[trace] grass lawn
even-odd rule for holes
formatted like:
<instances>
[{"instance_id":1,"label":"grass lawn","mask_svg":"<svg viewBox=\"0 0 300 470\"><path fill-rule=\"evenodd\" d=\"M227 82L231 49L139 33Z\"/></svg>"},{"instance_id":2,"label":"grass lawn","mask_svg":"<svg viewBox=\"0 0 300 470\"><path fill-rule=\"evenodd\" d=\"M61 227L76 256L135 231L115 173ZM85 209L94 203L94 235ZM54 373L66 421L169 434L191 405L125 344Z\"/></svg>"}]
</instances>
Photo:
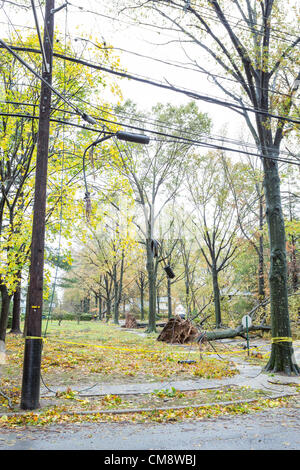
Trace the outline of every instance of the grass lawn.
<instances>
[{"instance_id":1,"label":"grass lawn","mask_svg":"<svg viewBox=\"0 0 300 470\"><path fill-rule=\"evenodd\" d=\"M44 382L57 386L70 386L74 384L89 384L96 381L108 383L121 383L157 381L166 379L219 378L233 375L237 372L232 363L227 360L215 359L208 355L200 357L199 350L195 344L186 347L171 345L156 341L157 334L146 335L130 332L115 325L96 322L64 322L60 325L54 320L48 324L43 350L41 370ZM7 363L3 368L2 378L9 378L16 384L21 381L24 344L23 337L8 334L6 346L7 350ZM197 361L193 364L181 364L177 361L191 359Z\"/></svg>"},{"instance_id":2,"label":"grass lawn","mask_svg":"<svg viewBox=\"0 0 300 470\"><path fill-rule=\"evenodd\" d=\"M208 379L218 379L234 376L238 372L233 362L225 357L217 357L209 345L204 345L201 354L196 344L185 346L171 345L156 341L158 334L145 335L142 330L128 331L115 325L98 322L86 322L64 321L60 326L56 320L48 323L43 349L41 370L42 382L50 391L53 386L58 392L51 397L41 398L41 409L38 414L30 413L21 417L9 417L4 413L21 412L19 407L21 388L24 346L24 337L7 334L6 348L7 356L6 364L1 366L0 411L4 415L0 420L0 426L30 424L47 424L68 411L75 413L102 410L151 409L155 410L159 408L194 407L201 404L258 398L264 400L264 392L251 390L244 387L219 387L219 390L209 390L180 392L172 388L155 390L152 394L118 396L112 395L93 397L80 395L73 389L83 389L101 383L117 384L152 382L203 378ZM187 359L196 361L190 365L178 362ZM217 351L222 350L222 344ZM240 353L245 357L245 352Z\"/></svg>"}]
</instances>

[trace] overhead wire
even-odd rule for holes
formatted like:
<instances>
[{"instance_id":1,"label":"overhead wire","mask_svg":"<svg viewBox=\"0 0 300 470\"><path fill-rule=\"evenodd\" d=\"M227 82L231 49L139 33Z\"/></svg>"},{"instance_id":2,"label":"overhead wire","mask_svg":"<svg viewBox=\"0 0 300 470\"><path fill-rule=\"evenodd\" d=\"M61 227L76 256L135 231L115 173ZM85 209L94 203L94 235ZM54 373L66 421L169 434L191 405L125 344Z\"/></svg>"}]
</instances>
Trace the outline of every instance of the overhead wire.
<instances>
[{"instance_id":1,"label":"overhead wire","mask_svg":"<svg viewBox=\"0 0 300 470\"><path fill-rule=\"evenodd\" d=\"M300 167L299 161L291 160L273 156L263 155L256 153L230 147L226 147L221 145L212 144L203 141L190 139L180 136L174 136L174 135L130 125L129 124L124 127L130 127L128 128L158 135L161 137L166 137L174 139L177 141L184 142L188 144L203 147L232 152L246 155L253 156L260 158L279 162L292 164ZM75 123L70 122L57 119L50 118L50 121L77 127L85 129L88 129L86 126L82 126ZM34 116L26 114L16 114L6 113L0 112L0 115L7 116L28 118L34 119L38 119L38 116ZM97 118L99 121L116 125L125 126L124 123L118 123L102 118ZM99 133L101 131L98 129L90 128L89 130ZM164 142L168 142L166 139Z\"/></svg>"},{"instance_id":2,"label":"overhead wire","mask_svg":"<svg viewBox=\"0 0 300 470\"><path fill-rule=\"evenodd\" d=\"M202 18L208 19L221 24L220 19L216 16L215 18L212 14L217 13L213 10L211 10L207 7L202 5L198 7L193 6L188 8L191 13L195 12L200 14ZM248 26L244 26L240 24L237 24L227 18L234 18L240 21L244 19L241 17L235 17L231 15L226 12L226 19L228 24L233 26L237 29L244 31L248 31L253 34L257 34L264 37L264 33L252 27ZM284 36L272 33L272 29L275 29L270 26L270 37L273 37L281 41L283 41L289 44L293 44L295 41L290 41ZM172 5L171 6L172 9L182 11L182 6ZM209 10L211 14L206 13L206 14L201 11L201 9ZM298 38L298 35L294 35L290 32L289 35ZM259 23L255 23L255 25L262 27ZM268 18L264 17L264 19L270 19ZM161 3L166 3L165 1Z\"/></svg>"},{"instance_id":3,"label":"overhead wire","mask_svg":"<svg viewBox=\"0 0 300 470\"><path fill-rule=\"evenodd\" d=\"M98 107L80 98L82 102L94 108L98 111L104 112L114 117L120 117L131 120L129 122L137 121L143 124L147 123L146 124L158 126L158 127L193 136L199 136L194 131L194 133L189 130L183 129L179 127L174 127L174 125L167 124L159 120L152 118L139 117L135 115L129 114L123 111L114 113L108 110L108 107L102 106ZM244 141L233 139L229 139L223 136L217 136L213 134L209 133L206 137L213 140L217 140L226 142L231 143L237 145L242 145L248 147L257 148L256 144L251 144ZM262 150L272 150L272 148L263 145ZM281 149L280 154L284 154L290 156L290 152L282 151ZM126 124L123 120L122 125L126 127ZM137 130L143 130L143 128L138 127ZM92 116L96 119L98 117ZM145 129L147 131L149 129Z\"/></svg>"},{"instance_id":4,"label":"overhead wire","mask_svg":"<svg viewBox=\"0 0 300 470\"><path fill-rule=\"evenodd\" d=\"M73 105L70 101L65 99L60 93L55 90L55 93L61 98L78 113L78 108ZM269 115L273 117L275 117L279 119L283 119L294 122L300 123L300 121L292 120L288 118L286 118L282 116L273 115L270 113L266 113ZM17 56L18 59L31 71L39 78L42 79L42 77L41 77L32 70L29 65L25 63L25 61L22 62L22 59ZM9 46L7 46L0 38L0 40L4 46L5 47L16 56L16 55ZM229 107L231 107L234 105L231 103L226 102L228 103L225 104ZM212 99L214 100L214 98L208 97L204 98L207 100ZM264 112L259 110L257 112L261 113L265 113ZM174 86L170 88L174 91ZM189 92L194 94L196 92ZM254 111L256 110L252 109L250 110L256 112ZM242 107L243 110L246 107ZM72 60L70 57L68 59ZM225 105L224 103L223 101L223 105ZM50 85L46 83L48 82L45 83L48 85ZM105 121L109 122L108 120ZM198 94L197 97L198 99Z\"/></svg>"},{"instance_id":5,"label":"overhead wire","mask_svg":"<svg viewBox=\"0 0 300 470\"><path fill-rule=\"evenodd\" d=\"M270 112L247 105L238 104L230 101L208 95L201 94L196 91L163 83L164 82L155 81L149 78L124 72L119 71L112 68L106 67L69 56L66 57L58 53L54 53L54 56L62 59L66 59L72 62L79 63L83 65L115 75L122 78L127 78L146 84L161 88L178 93L183 94L193 99L207 102L207 103L219 105L235 111L236 110L245 112L246 111L256 114L296 124L300 124L300 120L282 115L270 113ZM28 64L15 53L13 49L21 49L15 46L9 46L0 38L0 43L7 49L17 58L33 73L40 79L44 79L31 69ZM83 111L80 110L60 94L57 90L52 87L52 91L59 96L65 101L80 115L85 119ZM40 53L37 49L29 48L30 51Z\"/></svg>"},{"instance_id":6,"label":"overhead wire","mask_svg":"<svg viewBox=\"0 0 300 470\"><path fill-rule=\"evenodd\" d=\"M142 54L122 48L110 46L106 46L101 49L113 50L117 50L143 58L162 63L181 69L203 74L213 78L216 78L232 82L238 84L239 82L231 77L229 77L211 72L202 70L196 65L188 67L187 64L179 62L172 62L169 60L153 57ZM281 91L262 87L256 84L256 88L262 90L267 90L272 92L272 94L276 94L284 96L289 97L289 94ZM21 27L27 29L35 30L35 28L31 26L25 25L17 25L13 24L6 13L5 13L11 25L14 29L17 34L16 27ZM93 42L86 38L79 38L70 34L67 36L71 39L78 40L78 39L90 42ZM116 18L108 17L117 21L123 21ZM8 23L0 22L0 24L6 24ZM300 99L300 98L296 97L293 99ZM99 13L100 16L105 16L107 15L102 15ZM70 4L70 2L67 3Z\"/></svg>"},{"instance_id":7,"label":"overhead wire","mask_svg":"<svg viewBox=\"0 0 300 470\"><path fill-rule=\"evenodd\" d=\"M199 73L207 76L210 78L223 80L228 81L234 83L238 85L239 83L237 80L231 77L222 75L205 70L201 70L197 64L189 66L185 63L177 62L173 62L169 60L159 58L150 56L126 49L118 47L110 46L105 46L100 48L103 50L119 51L125 53L130 54L149 60L165 64L165 65L173 67L184 70L188 70L195 73ZM289 92L285 92L271 88L262 87L257 84L256 87L257 90L266 91L270 91L273 95L277 95L289 98L290 96ZM89 39L70 35L69 36L70 39L79 40L90 42L93 44ZM300 97L293 97L294 101L300 99ZM32 27L24 26L24 28L35 29ZM0 22L0 24L8 24L6 23ZM13 25L14 27L22 25ZM27 46L23 43L25 48ZM98 49L99 47L94 44Z\"/></svg>"},{"instance_id":8,"label":"overhead wire","mask_svg":"<svg viewBox=\"0 0 300 470\"><path fill-rule=\"evenodd\" d=\"M132 79L171 90L176 92L183 93L195 99L201 99L213 104L217 104L228 107L228 108L239 109L264 115L286 121L300 124L300 121L279 115L275 115L266 111L243 105L239 105L220 98L207 95L200 94L195 91L183 88L181 89L171 85L167 85L162 82L155 81L150 78L139 75L135 75L129 74L108 68L109 67L98 66L90 61L87 64L86 62L69 56L67 59L73 61L81 63L85 65L93 67L115 75ZM0 43L10 52L26 67L39 78L43 81L43 77L39 75L20 57L14 51L14 46L8 46L4 41L0 39ZM85 119L87 115L69 102L68 104L79 114ZM67 101L60 93L48 84L52 91L66 101ZM42 53L42 51L31 49L32 52ZM53 54L56 56L64 59L67 57L61 57L61 54ZM6 16L10 22L10 20L5 11ZM44 80L46 84L48 83Z\"/></svg>"},{"instance_id":9,"label":"overhead wire","mask_svg":"<svg viewBox=\"0 0 300 470\"><path fill-rule=\"evenodd\" d=\"M276 115L266 112L266 111L253 108L243 105L243 106L224 100L221 101L219 97L213 97L206 95L199 95L196 91L184 89L179 90L178 87L172 86L171 85L167 86L162 82L153 81L150 83L151 78L139 75L135 75L122 73L121 77L122 76L136 80L141 81L146 81L146 82L156 86L160 86L167 89L171 89L173 91L184 93L188 95L190 93L194 99L202 99L206 101L218 104L225 105L227 104L228 107L245 110L245 111L254 112L279 119L285 120L291 122L300 123L300 121L284 117L285 116ZM102 67L97 66L90 61L90 65L103 71L115 74L120 76L117 71L110 69ZM211 74L209 75L212 76L217 77L217 75ZM73 60L70 56L68 60ZM287 98L290 95L286 94ZM42 51L35 51L40 53ZM67 3L70 4L70 2Z\"/></svg>"},{"instance_id":10,"label":"overhead wire","mask_svg":"<svg viewBox=\"0 0 300 470\"><path fill-rule=\"evenodd\" d=\"M96 110L112 116L130 120L130 122L135 121L139 122L143 125L146 124L159 127L159 128L166 129L170 131L179 132L182 134L189 136L199 136L195 132L168 124L165 123L156 119L144 118L129 114L125 112L114 113L108 110L110 108L103 106L96 106L82 99L80 99L83 103L92 107ZM256 144L253 144L243 141L235 139L226 138L225 136L218 136L210 133L208 134L202 134L202 136L212 140L224 142L251 148L257 148ZM24 103L11 101L0 101L0 103L37 107L39 105L25 102ZM290 152L285 151L281 150L279 154L290 156ZM72 111L64 110L64 114L76 115ZM139 130L144 130L148 131L149 130L141 127L132 127ZM273 150L269 147L263 146L261 150ZM62 111L58 108L52 106L51 110L56 111ZM118 124L127 127L126 121ZM96 116L91 116L96 120L100 118ZM113 123L113 120L108 122ZM87 128L84 125L83 128ZM72 125L71 121L69 124Z\"/></svg>"},{"instance_id":11,"label":"overhead wire","mask_svg":"<svg viewBox=\"0 0 300 470\"><path fill-rule=\"evenodd\" d=\"M61 171L60 194L60 201L59 224L58 245L57 252L57 256L55 273L54 280L52 288L52 294L48 312L47 321L44 333L44 337L46 337L49 319L51 318L52 311L54 298L56 288L58 273L58 266L59 258L61 251L62 234L63 218L63 188L64 182L65 160L65 123L63 123L62 128L62 154ZM63 92L65 96L66 90L66 61L64 61L63 72L63 78L64 88ZM67 14L68 10L66 6L65 13L65 51L67 46L66 38L67 24ZM65 109L66 103L64 102L63 116L65 114Z\"/></svg>"},{"instance_id":12,"label":"overhead wire","mask_svg":"<svg viewBox=\"0 0 300 470\"><path fill-rule=\"evenodd\" d=\"M196 64L192 67L188 67L187 65L182 63L172 62L170 60L162 59L146 55L133 51L128 50L123 48L111 46L101 47L102 50L108 50L124 52L130 54L146 59L147 59L184 70L187 70L209 76L211 78L219 79L229 81L236 84L240 84L237 80L230 77L214 73L208 71L202 70ZM290 97L290 94L269 88L263 87L256 85L257 90L265 91L269 91L276 95L284 96L288 98ZM99 48L100 47L88 39L84 38L79 38L75 37L75 40L79 40L86 41L92 43L95 47ZM300 99L300 97L294 97L294 99Z\"/></svg>"}]
</instances>

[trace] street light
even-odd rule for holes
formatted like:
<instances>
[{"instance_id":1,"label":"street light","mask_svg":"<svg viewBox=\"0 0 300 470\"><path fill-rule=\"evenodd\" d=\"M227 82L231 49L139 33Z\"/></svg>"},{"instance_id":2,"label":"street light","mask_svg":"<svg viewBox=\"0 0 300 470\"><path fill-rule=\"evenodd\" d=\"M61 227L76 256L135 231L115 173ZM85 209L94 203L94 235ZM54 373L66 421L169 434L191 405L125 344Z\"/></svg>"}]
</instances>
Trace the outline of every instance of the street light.
<instances>
[{"instance_id":1,"label":"street light","mask_svg":"<svg viewBox=\"0 0 300 470\"><path fill-rule=\"evenodd\" d=\"M140 134L130 133L122 131L119 131L115 134L118 139L121 140L138 143L143 144L149 144L150 140L151 139L147 136L143 134Z\"/></svg>"},{"instance_id":2,"label":"street light","mask_svg":"<svg viewBox=\"0 0 300 470\"><path fill-rule=\"evenodd\" d=\"M150 139L147 135L141 134L131 133L123 131L118 131L114 133L109 133L98 139L89 145L85 150L83 156L83 174L85 186L85 200L87 205L87 209L89 209L90 199L90 194L88 190L86 175L85 168L85 159L87 151L91 148L113 137L117 137L120 140L130 142L137 143L145 145L150 143Z\"/></svg>"}]
</instances>

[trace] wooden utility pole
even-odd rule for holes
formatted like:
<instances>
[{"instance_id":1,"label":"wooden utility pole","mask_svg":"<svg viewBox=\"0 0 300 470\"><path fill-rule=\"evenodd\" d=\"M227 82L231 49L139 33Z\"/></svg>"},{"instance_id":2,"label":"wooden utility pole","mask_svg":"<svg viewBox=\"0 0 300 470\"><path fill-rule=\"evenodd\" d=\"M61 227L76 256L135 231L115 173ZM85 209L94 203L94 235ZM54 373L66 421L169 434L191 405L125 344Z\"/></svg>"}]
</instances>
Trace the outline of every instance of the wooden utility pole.
<instances>
[{"instance_id":1,"label":"wooden utility pole","mask_svg":"<svg viewBox=\"0 0 300 470\"><path fill-rule=\"evenodd\" d=\"M51 106L51 90L43 80L41 87L37 152L35 184L35 191L33 213L32 238L31 252L30 277L28 295L27 327L25 341L21 403L21 408L27 410L39 408L40 386L40 377L42 346L41 328L42 324L43 291L45 228L46 202L49 135L50 126L49 122ZM54 0L46 0L45 13L44 35L43 42L46 64L44 62L42 76L47 83L52 84L52 68L54 23Z\"/></svg>"}]
</instances>

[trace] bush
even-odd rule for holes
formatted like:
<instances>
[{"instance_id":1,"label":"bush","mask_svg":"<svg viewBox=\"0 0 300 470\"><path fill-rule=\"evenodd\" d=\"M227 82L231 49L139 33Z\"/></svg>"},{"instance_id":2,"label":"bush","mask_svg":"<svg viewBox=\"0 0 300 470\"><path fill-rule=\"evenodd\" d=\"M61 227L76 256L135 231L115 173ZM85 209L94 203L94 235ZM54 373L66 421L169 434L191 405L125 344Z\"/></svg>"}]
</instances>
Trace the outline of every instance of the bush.
<instances>
[{"instance_id":1,"label":"bush","mask_svg":"<svg viewBox=\"0 0 300 470\"><path fill-rule=\"evenodd\" d=\"M90 321L95 318L93 314L83 313L71 313L63 310L59 312L54 312L51 316L52 321L53 320L60 321L86 321Z\"/></svg>"}]
</instances>

